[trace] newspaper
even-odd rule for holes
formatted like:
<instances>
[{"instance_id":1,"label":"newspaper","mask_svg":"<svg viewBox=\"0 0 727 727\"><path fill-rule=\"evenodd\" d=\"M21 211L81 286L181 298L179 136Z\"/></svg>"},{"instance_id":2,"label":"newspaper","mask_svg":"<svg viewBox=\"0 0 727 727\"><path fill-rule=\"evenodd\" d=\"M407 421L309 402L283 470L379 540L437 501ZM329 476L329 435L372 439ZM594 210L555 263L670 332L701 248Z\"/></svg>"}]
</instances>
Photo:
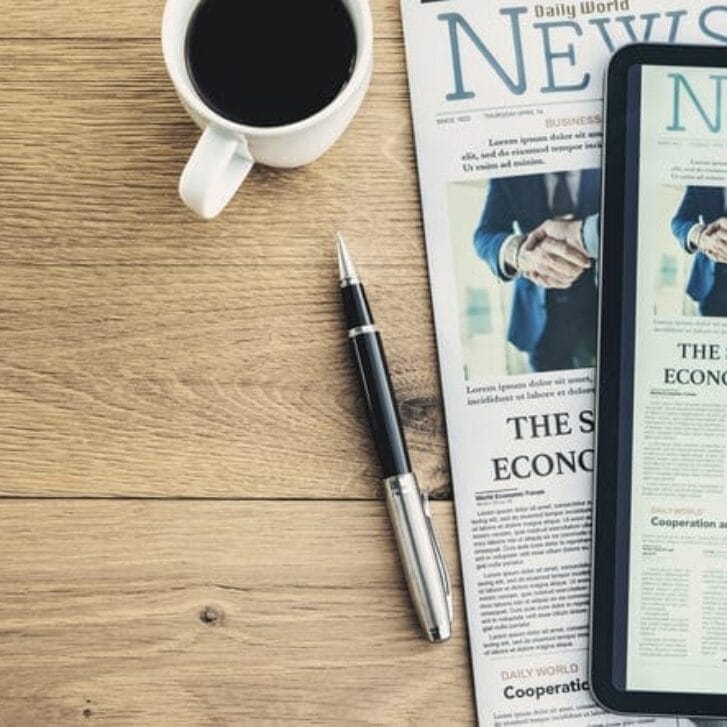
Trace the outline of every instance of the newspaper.
<instances>
[{"instance_id":1,"label":"newspaper","mask_svg":"<svg viewBox=\"0 0 727 727\"><path fill-rule=\"evenodd\" d=\"M727 5L713 0L624 0L538 3L527 0L401 0L431 284L445 404L470 643L479 722L486 727L554 723L578 725L679 724L677 719L643 720L608 715L595 705L589 691L587 667L596 323L603 78L608 57L618 46L637 41L727 43Z\"/></svg>"}]
</instances>

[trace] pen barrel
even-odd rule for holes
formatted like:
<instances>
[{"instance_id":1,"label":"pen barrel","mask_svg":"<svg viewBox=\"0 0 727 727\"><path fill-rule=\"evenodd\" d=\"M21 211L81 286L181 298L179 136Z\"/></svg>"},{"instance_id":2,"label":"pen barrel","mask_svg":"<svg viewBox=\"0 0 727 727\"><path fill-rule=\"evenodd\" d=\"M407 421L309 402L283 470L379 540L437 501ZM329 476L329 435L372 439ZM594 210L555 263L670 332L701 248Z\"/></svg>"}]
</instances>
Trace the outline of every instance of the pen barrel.
<instances>
[{"instance_id":1,"label":"pen barrel","mask_svg":"<svg viewBox=\"0 0 727 727\"><path fill-rule=\"evenodd\" d=\"M433 642L445 641L451 637L452 611L451 588L447 570L432 525L427 496L422 495L414 475L410 473L384 480L385 496L403 568L412 600L420 622L429 640Z\"/></svg>"},{"instance_id":2,"label":"pen barrel","mask_svg":"<svg viewBox=\"0 0 727 727\"><path fill-rule=\"evenodd\" d=\"M351 342L361 382L375 445L381 464L383 477L387 478L410 472L411 468L408 451L402 427L400 414L396 402L380 335L374 329L364 333L355 328L350 331ZM368 324L368 328L373 329L373 324Z\"/></svg>"},{"instance_id":3,"label":"pen barrel","mask_svg":"<svg viewBox=\"0 0 727 727\"><path fill-rule=\"evenodd\" d=\"M346 323L349 330L373 324L374 323L364 288L359 282L352 284L347 284L342 288L343 306Z\"/></svg>"}]
</instances>

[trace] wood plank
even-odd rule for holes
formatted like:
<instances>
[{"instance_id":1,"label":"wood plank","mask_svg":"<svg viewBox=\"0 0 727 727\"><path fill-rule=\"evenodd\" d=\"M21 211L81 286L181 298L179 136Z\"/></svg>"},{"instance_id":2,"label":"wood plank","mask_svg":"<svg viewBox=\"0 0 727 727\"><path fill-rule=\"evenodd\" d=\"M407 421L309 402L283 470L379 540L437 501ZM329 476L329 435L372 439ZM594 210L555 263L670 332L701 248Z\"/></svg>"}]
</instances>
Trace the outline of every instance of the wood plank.
<instances>
[{"instance_id":1,"label":"wood plank","mask_svg":"<svg viewBox=\"0 0 727 727\"><path fill-rule=\"evenodd\" d=\"M378 496L378 469L341 317L341 303L332 259L319 275L285 267L191 266L0 266L4 302L0 311L0 441L0 493L15 495L78 495L366 498ZM378 281L370 290L383 331L391 331L389 351L392 374L400 396L414 461L427 489L448 495L448 471L424 278L399 282L395 297Z\"/></svg>"},{"instance_id":2,"label":"wood plank","mask_svg":"<svg viewBox=\"0 0 727 727\"><path fill-rule=\"evenodd\" d=\"M135 38L158 38L164 4L163 0L121 0L117 2L96 2L83 4L81 11L77 4L52 0L33 0L32 3L17 2L7 3L3 10L3 22L0 28L0 38L28 37L33 38L99 38L104 39ZM398 0L371 0L376 37L400 37L400 13Z\"/></svg>"},{"instance_id":3,"label":"wood plank","mask_svg":"<svg viewBox=\"0 0 727 727\"><path fill-rule=\"evenodd\" d=\"M432 647L419 636L400 575L384 510L378 503L45 502L3 502L0 544L7 557L0 560L0 680L3 685L0 718L1 725L152 725L313 724L319 725L474 724L458 574L456 593L456 630L451 643ZM453 573L457 575L452 506L438 503L434 514Z\"/></svg>"}]
</instances>

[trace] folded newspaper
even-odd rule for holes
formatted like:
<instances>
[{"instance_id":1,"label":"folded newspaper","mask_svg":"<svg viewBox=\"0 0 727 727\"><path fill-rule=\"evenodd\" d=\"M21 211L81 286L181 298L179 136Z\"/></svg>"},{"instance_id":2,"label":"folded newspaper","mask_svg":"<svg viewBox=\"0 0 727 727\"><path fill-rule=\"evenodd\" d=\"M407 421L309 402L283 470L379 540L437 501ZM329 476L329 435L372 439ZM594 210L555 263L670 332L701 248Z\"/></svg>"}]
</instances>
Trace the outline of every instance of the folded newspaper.
<instances>
[{"instance_id":1,"label":"folded newspaper","mask_svg":"<svg viewBox=\"0 0 727 727\"><path fill-rule=\"evenodd\" d=\"M690 724L689 720L632 718L606 714L591 700L587 670L596 336L603 80L607 59L616 48L635 41L727 44L727 4L708 0L624 0L538 3L527 0L402 0L403 16L430 275L445 404L478 719L486 727L539 724L622 725L639 723Z\"/></svg>"}]
</instances>

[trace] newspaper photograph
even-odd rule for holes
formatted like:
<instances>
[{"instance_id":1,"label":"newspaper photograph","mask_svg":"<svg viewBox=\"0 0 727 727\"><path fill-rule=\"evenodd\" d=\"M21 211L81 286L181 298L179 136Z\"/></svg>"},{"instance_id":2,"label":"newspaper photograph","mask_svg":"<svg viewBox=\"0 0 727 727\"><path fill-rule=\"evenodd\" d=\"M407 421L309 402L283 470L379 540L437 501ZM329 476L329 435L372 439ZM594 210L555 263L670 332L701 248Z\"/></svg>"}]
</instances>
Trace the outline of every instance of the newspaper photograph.
<instances>
[{"instance_id":1,"label":"newspaper photograph","mask_svg":"<svg viewBox=\"0 0 727 727\"><path fill-rule=\"evenodd\" d=\"M727 44L727 4L696 0L611 0L607 2L545 3L493 0L401 0L430 278L443 390L478 719L484 727L564 723L573 725L692 724L689 720L624 717L604 713L591 698L587 672L596 341L600 213L600 169L603 134L603 79L609 56L619 47L636 41ZM690 254L678 240L682 217L692 219L697 182L668 179L659 195L659 248L667 257L654 270L653 307L691 319L723 304L716 293L707 306L690 291Z\"/></svg>"}]
</instances>

